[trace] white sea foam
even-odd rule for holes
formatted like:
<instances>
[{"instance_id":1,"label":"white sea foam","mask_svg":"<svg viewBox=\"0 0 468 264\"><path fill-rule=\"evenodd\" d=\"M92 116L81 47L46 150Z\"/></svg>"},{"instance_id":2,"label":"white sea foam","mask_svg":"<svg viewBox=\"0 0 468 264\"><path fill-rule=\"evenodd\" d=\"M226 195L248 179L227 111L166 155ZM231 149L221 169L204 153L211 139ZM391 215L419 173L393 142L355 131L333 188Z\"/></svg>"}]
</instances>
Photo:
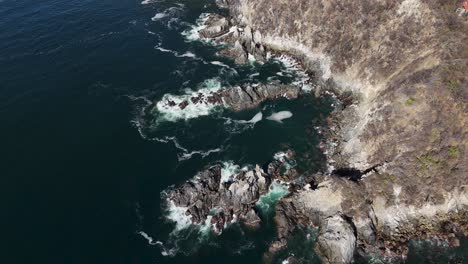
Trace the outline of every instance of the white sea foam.
<instances>
[{"instance_id":1,"label":"white sea foam","mask_svg":"<svg viewBox=\"0 0 468 264\"><path fill-rule=\"evenodd\" d=\"M204 224L200 226L199 231L201 235L200 240L202 240L206 238L210 233L212 226L211 222L212 218L211 214L210 216L209 214L205 220Z\"/></svg>"},{"instance_id":2,"label":"white sea foam","mask_svg":"<svg viewBox=\"0 0 468 264\"><path fill-rule=\"evenodd\" d=\"M288 171L292 168L296 166L296 161L290 158L289 154L286 152L278 152L274 154L273 158L283 163L284 168Z\"/></svg>"},{"instance_id":3,"label":"white sea foam","mask_svg":"<svg viewBox=\"0 0 468 264\"><path fill-rule=\"evenodd\" d=\"M302 86L302 91L306 92L307 93L311 92L314 88L311 84L307 84L305 82ZM295 84L297 83L292 83ZM297 84L299 84L298 82Z\"/></svg>"},{"instance_id":4,"label":"white sea foam","mask_svg":"<svg viewBox=\"0 0 468 264\"><path fill-rule=\"evenodd\" d=\"M199 31L204 29L207 26L205 24L209 17L209 13L204 13L200 15L200 17L196 20L196 24L191 26L191 28L183 32L182 33L182 34L188 42L195 41L203 40L204 41L208 41L210 40L202 39L199 33Z\"/></svg>"},{"instance_id":5,"label":"white sea foam","mask_svg":"<svg viewBox=\"0 0 468 264\"><path fill-rule=\"evenodd\" d=\"M201 150L190 151L179 143L176 137L169 137L167 136L163 138L157 138L157 137L149 139L149 140L156 141L162 143L166 143L173 142L174 146L178 149L182 151L182 153L178 155L178 160L180 161L184 161L190 159L195 155L199 155L203 158L207 157L208 156L213 153L223 152L223 148L217 148L205 151Z\"/></svg>"},{"instance_id":6,"label":"white sea foam","mask_svg":"<svg viewBox=\"0 0 468 264\"><path fill-rule=\"evenodd\" d=\"M281 161L279 162L284 162L285 160L288 156L289 155L285 152L278 152L276 153L275 153L273 158L276 160Z\"/></svg>"},{"instance_id":7,"label":"white sea foam","mask_svg":"<svg viewBox=\"0 0 468 264\"><path fill-rule=\"evenodd\" d=\"M211 61L210 63L214 65L215 65L222 67L229 68L231 67L219 61Z\"/></svg>"},{"instance_id":8,"label":"white sea foam","mask_svg":"<svg viewBox=\"0 0 468 264\"><path fill-rule=\"evenodd\" d=\"M254 55L253 55L249 53L248 56L248 61L252 64L256 62L257 61Z\"/></svg>"},{"instance_id":9,"label":"white sea foam","mask_svg":"<svg viewBox=\"0 0 468 264\"><path fill-rule=\"evenodd\" d=\"M255 77L260 76L260 73L254 73L250 75L249 74L249 79L253 79Z\"/></svg>"},{"instance_id":10,"label":"white sea foam","mask_svg":"<svg viewBox=\"0 0 468 264\"><path fill-rule=\"evenodd\" d=\"M176 53L178 52L167 49L161 47L155 46L155 49L160 51L162 52L169 53L178 54Z\"/></svg>"},{"instance_id":11,"label":"white sea foam","mask_svg":"<svg viewBox=\"0 0 468 264\"><path fill-rule=\"evenodd\" d=\"M168 16L170 14L168 14L164 12L160 13L158 13L154 15L151 19L152 21L156 21Z\"/></svg>"},{"instance_id":12,"label":"white sea foam","mask_svg":"<svg viewBox=\"0 0 468 264\"><path fill-rule=\"evenodd\" d=\"M304 92L310 92L313 88L310 84L310 79L308 75L303 69L299 63L293 58L285 55L280 56L273 59L281 63L285 68L279 73L277 73L277 75L282 76L295 77L295 80L291 83L298 86L301 87Z\"/></svg>"},{"instance_id":13,"label":"white sea foam","mask_svg":"<svg viewBox=\"0 0 468 264\"><path fill-rule=\"evenodd\" d=\"M172 200L168 200L168 212L166 216L167 218L168 219L176 224L175 228L173 232L177 232L187 228L192 224L191 215L186 215L186 212L188 208L184 207L180 207L176 206L174 202Z\"/></svg>"},{"instance_id":14,"label":"white sea foam","mask_svg":"<svg viewBox=\"0 0 468 264\"><path fill-rule=\"evenodd\" d=\"M221 90L221 82L217 79L209 79L202 84L200 89L196 90L186 89L184 94L181 95L165 94L161 100L156 103L155 109L159 114L158 121L164 121L175 122L181 120L187 120L211 114L222 106L221 104L215 104L209 103L204 100L195 104L190 99L197 96L201 93L205 98L214 92ZM186 101L187 105L183 110L178 105ZM170 101L176 104L175 106L168 105Z\"/></svg>"},{"instance_id":15,"label":"white sea foam","mask_svg":"<svg viewBox=\"0 0 468 264\"><path fill-rule=\"evenodd\" d=\"M282 123L282 120L287 119L292 117L294 115L289 111L282 111L274 113L266 118L267 119L272 121L276 121L277 122Z\"/></svg>"},{"instance_id":16,"label":"white sea foam","mask_svg":"<svg viewBox=\"0 0 468 264\"><path fill-rule=\"evenodd\" d=\"M196 155L200 155L203 159L213 153L218 153L223 151L222 147L209 150L205 151L196 150L198 151L191 151L190 153L186 152L178 156L178 160L180 161L184 161L192 158L192 156Z\"/></svg>"},{"instance_id":17,"label":"white sea foam","mask_svg":"<svg viewBox=\"0 0 468 264\"><path fill-rule=\"evenodd\" d=\"M258 112L251 120L247 121L248 123L255 124L262 120L263 116L262 112Z\"/></svg>"},{"instance_id":18,"label":"white sea foam","mask_svg":"<svg viewBox=\"0 0 468 264\"><path fill-rule=\"evenodd\" d=\"M187 154L188 150L188 149L185 148L178 142L176 137L165 137L164 139L156 138L154 138L154 140L162 143L169 143L171 141L173 142L175 147L180 150Z\"/></svg>"},{"instance_id":19,"label":"white sea foam","mask_svg":"<svg viewBox=\"0 0 468 264\"><path fill-rule=\"evenodd\" d=\"M227 69L228 73L238 75L238 73L235 69L230 67L230 66L223 63L219 61L211 61L210 64L215 65L221 67L222 67L221 72L226 72Z\"/></svg>"},{"instance_id":20,"label":"white sea foam","mask_svg":"<svg viewBox=\"0 0 468 264\"><path fill-rule=\"evenodd\" d=\"M137 115L129 122L132 124L136 127L140 135L143 139L147 139L147 138L143 130L143 123L142 116L143 116L146 109L151 105L152 105L152 101L147 98L143 96L140 96L126 95L126 97L133 101L142 101L144 104L140 107L138 112Z\"/></svg>"},{"instance_id":21,"label":"white sea foam","mask_svg":"<svg viewBox=\"0 0 468 264\"><path fill-rule=\"evenodd\" d=\"M193 52L187 51L184 53L180 54L179 52L172 50L164 48L158 45L157 45L153 48L160 51L164 53L170 53L174 55L175 57L182 58L191 58L196 60L200 60L203 61L203 60L197 57Z\"/></svg>"},{"instance_id":22,"label":"white sea foam","mask_svg":"<svg viewBox=\"0 0 468 264\"><path fill-rule=\"evenodd\" d=\"M234 122L240 124L255 124L262 120L263 118L263 113L261 112L259 112L253 116L250 120L233 120L229 118L227 118L230 123Z\"/></svg>"},{"instance_id":23,"label":"white sea foam","mask_svg":"<svg viewBox=\"0 0 468 264\"><path fill-rule=\"evenodd\" d=\"M222 119L225 119L225 128L229 131L231 135L238 134L248 129L251 129L255 127L255 124L263 120L263 112L259 112L249 120L234 120L230 118L222 117Z\"/></svg>"},{"instance_id":24,"label":"white sea foam","mask_svg":"<svg viewBox=\"0 0 468 264\"><path fill-rule=\"evenodd\" d=\"M183 53L185 54L178 55L178 57L185 57L192 58L196 58L196 55L193 53L188 51L188 52Z\"/></svg>"},{"instance_id":25,"label":"white sea foam","mask_svg":"<svg viewBox=\"0 0 468 264\"><path fill-rule=\"evenodd\" d=\"M270 208L274 206L282 197L286 196L289 192L287 184L275 181L270 185L269 190L268 192L260 197L256 204L258 208L260 208L264 213L268 212Z\"/></svg>"},{"instance_id":26,"label":"white sea foam","mask_svg":"<svg viewBox=\"0 0 468 264\"><path fill-rule=\"evenodd\" d=\"M176 7L171 7L167 9L162 12L156 14L150 19L153 21L157 21L162 19L168 17L176 15L180 12L183 11L183 6L180 6L180 5Z\"/></svg>"},{"instance_id":27,"label":"white sea foam","mask_svg":"<svg viewBox=\"0 0 468 264\"><path fill-rule=\"evenodd\" d=\"M160 1L158 0L145 0L140 3L143 5L155 3Z\"/></svg>"},{"instance_id":28,"label":"white sea foam","mask_svg":"<svg viewBox=\"0 0 468 264\"><path fill-rule=\"evenodd\" d=\"M141 236L147 240L149 245L162 245L162 242L158 241L154 241L154 239L149 235L143 231L138 231L137 233L141 235Z\"/></svg>"},{"instance_id":29,"label":"white sea foam","mask_svg":"<svg viewBox=\"0 0 468 264\"><path fill-rule=\"evenodd\" d=\"M224 162L221 171L221 183L226 182L227 182L235 176L240 170L240 166L235 164L231 161L227 161L229 162Z\"/></svg>"}]
</instances>

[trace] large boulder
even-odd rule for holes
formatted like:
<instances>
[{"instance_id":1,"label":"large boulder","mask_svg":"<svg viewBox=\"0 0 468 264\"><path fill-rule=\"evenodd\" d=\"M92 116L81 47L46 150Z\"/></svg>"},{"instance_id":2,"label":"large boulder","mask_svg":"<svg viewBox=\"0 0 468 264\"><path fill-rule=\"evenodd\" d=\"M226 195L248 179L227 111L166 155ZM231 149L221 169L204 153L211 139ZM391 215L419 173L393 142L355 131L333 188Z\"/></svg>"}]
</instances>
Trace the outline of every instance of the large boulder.
<instances>
[{"instance_id":1,"label":"large boulder","mask_svg":"<svg viewBox=\"0 0 468 264\"><path fill-rule=\"evenodd\" d=\"M320 233L317 239L316 251L319 255L325 264L333 264L350 263L352 262L356 245L356 238L352 226L340 215L336 215L326 219L323 223L320 229Z\"/></svg>"}]
</instances>

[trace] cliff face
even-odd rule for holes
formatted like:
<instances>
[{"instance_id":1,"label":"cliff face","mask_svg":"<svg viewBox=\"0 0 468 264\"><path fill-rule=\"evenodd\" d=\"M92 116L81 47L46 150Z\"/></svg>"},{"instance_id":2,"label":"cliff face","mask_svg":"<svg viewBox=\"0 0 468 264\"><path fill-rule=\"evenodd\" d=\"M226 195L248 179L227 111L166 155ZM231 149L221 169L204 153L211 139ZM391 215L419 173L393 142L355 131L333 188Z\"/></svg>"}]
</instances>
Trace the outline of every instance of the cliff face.
<instances>
[{"instance_id":1,"label":"cliff face","mask_svg":"<svg viewBox=\"0 0 468 264\"><path fill-rule=\"evenodd\" d=\"M315 191L310 189L294 194L292 199L284 199L278 208L277 221L283 223L291 211L302 215L298 221L307 224L323 225L326 221L319 219L333 219L337 214L350 221L356 230L357 247L367 252L380 248L388 253L405 254L400 246L408 239L430 235L467 232L468 184L468 161L466 156L468 124L467 106L468 90L468 19L455 13L458 1L434 0L361 0L357 1L317 0L223 0L219 2L229 8L233 22L244 29L241 37L249 32L250 49L254 52L253 47L287 53L298 58L309 71L319 77L323 86L330 87L344 93L351 90L355 102L336 115L334 128L329 142L338 144L329 151L330 162L336 169L351 168L363 178L356 182L345 182L337 176L326 176ZM325 192L334 203L334 207L320 207L320 192ZM279 239L288 232L286 227Z\"/></svg>"}]
</instances>

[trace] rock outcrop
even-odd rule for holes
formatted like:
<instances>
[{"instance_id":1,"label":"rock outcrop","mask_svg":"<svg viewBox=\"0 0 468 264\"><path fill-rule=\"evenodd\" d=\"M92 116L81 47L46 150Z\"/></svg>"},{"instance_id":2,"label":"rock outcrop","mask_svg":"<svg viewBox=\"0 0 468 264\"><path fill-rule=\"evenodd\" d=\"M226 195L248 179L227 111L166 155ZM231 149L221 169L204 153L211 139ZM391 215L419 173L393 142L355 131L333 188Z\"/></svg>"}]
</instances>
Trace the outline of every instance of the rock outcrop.
<instances>
[{"instance_id":1,"label":"rock outcrop","mask_svg":"<svg viewBox=\"0 0 468 264\"><path fill-rule=\"evenodd\" d=\"M291 172L281 169L293 156L293 152L288 152L288 157L280 160L276 160L269 165L269 172L265 172L257 164L254 169L242 169L232 164L216 165L210 167L200 172L192 179L179 186L171 188L163 193L163 199L166 203L166 207L170 210L174 207L182 209L193 225L209 224L215 233L220 234L228 224L238 221L251 228L257 228L261 222L256 204L261 196L267 193L272 182L283 178Z\"/></svg>"},{"instance_id":2,"label":"rock outcrop","mask_svg":"<svg viewBox=\"0 0 468 264\"><path fill-rule=\"evenodd\" d=\"M323 263L350 263L353 259L355 247L356 239L352 226L340 215L336 215L325 219L325 220L320 228L320 233L317 240L317 253L322 256Z\"/></svg>"},{"instance_id":3,"label":"rock outcrop","mask_svg":"<svg viewBox=\"0 0 468 264\"><path fill-rule=\"evenodd\" d=\"M258 106L264 101L277 99L282 97L290 99L294 99L299 96L301 89L300 87L292 84L284 84L272 82L267 84L258 83L256 84L243 84L245 85L226 88L221 90L209 92L208 94L200 93L196 93L188 99L178 104L171 100L170 98L162 102L167 107L171 107L178 108L182 110L188 106L189 102L196 105L198 104L213 105L211 106L221 105L234 111L239 111L254 108Z\"/></svg>"},{"instance_id":4,"label":"rock outcrop","mask_svg":"<svg viewBox=\"0 0 468 264\"><path fill-rule=\"evenodd\" d=\"M201 37L206 38L216 38L225 34L229 32L230 26L229 22L226 18L219 15L213 14L209 14L204 24L206 25L199 33Z\"/></svg>"},{"instance_id":5,"label":"rock outcrop","mask_svg":"<svg viewBox=\"0 0 468 264\"><path fill-rule=\"evenodd\" d=\"M261 195L267 192L271 179L258 167L254 170L237 172L232 175L224 175L228 172L223 172L223 167L220 165L216 165L208 169L199 173L194 179L183 184L175 189L171 190L166 193L166 200L178 207L183 208L187 208L185 214L189 216L193 224L203 224L209 216L212 216L210 224L213 226L213 230L218 233L222 232L224 226L239 219L249 226L255 227L260 223L260 219L255 211L255 204Z\"/></svg>"},{"instance_id":6,"label":"rock outcrop","mask_svg":"<svg viewBox=\"0 0 468 264\"><path fill-rule=\"evenodd\" d=\"M284 97L290 99L298 98L301 88L297 86L293 85L287 85L276 83L271 83L269 84L265 84L247 85L239 86L224 90L220 94L224 104L235 111L238 111L246 109L253 108L259 105L263 102L267 100L272 100Z\"/></svg>"}]
</instances>

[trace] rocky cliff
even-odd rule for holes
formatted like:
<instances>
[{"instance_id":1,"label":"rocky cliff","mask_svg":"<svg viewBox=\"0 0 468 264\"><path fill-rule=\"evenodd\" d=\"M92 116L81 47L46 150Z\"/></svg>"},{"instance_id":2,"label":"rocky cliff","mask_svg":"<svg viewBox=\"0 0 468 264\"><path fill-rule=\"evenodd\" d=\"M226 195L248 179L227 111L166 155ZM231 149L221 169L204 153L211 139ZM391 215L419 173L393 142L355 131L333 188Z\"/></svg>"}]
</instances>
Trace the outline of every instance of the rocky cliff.
<instances>
[{"instance_id":1,"label":"rocky cliff","mask_svg":"<svg viewBox=\"0 0 468 264\"><path fill-rule=\"evenodd\" d=\"M226 54L235 54L239 61L251 54L261 59L267 51L286 53L301 61L310 74L316 77L324 88L333 90L352 99L343 110L336 112L330 123L328 156L330 165L334 167L333 173L326 175L311 175L311 184L283 199L277 207L278 241L272 245L271 253L281 248L296 225L313 225L321 228L316 250L326 263L349 263L354 255L375 253L394 258L405 257L407 240L415 238L443 237L456 244L456 236L467 234L468 183L466 150L467 146L468 50L468 19L456 12L458 1L434 0L369 0L349 1L327 0L218 0L219 5L229 9L231 18L222 22L233 47ZM236 29L227 31L228 23Z\"/></svg>"}]
</instances>

